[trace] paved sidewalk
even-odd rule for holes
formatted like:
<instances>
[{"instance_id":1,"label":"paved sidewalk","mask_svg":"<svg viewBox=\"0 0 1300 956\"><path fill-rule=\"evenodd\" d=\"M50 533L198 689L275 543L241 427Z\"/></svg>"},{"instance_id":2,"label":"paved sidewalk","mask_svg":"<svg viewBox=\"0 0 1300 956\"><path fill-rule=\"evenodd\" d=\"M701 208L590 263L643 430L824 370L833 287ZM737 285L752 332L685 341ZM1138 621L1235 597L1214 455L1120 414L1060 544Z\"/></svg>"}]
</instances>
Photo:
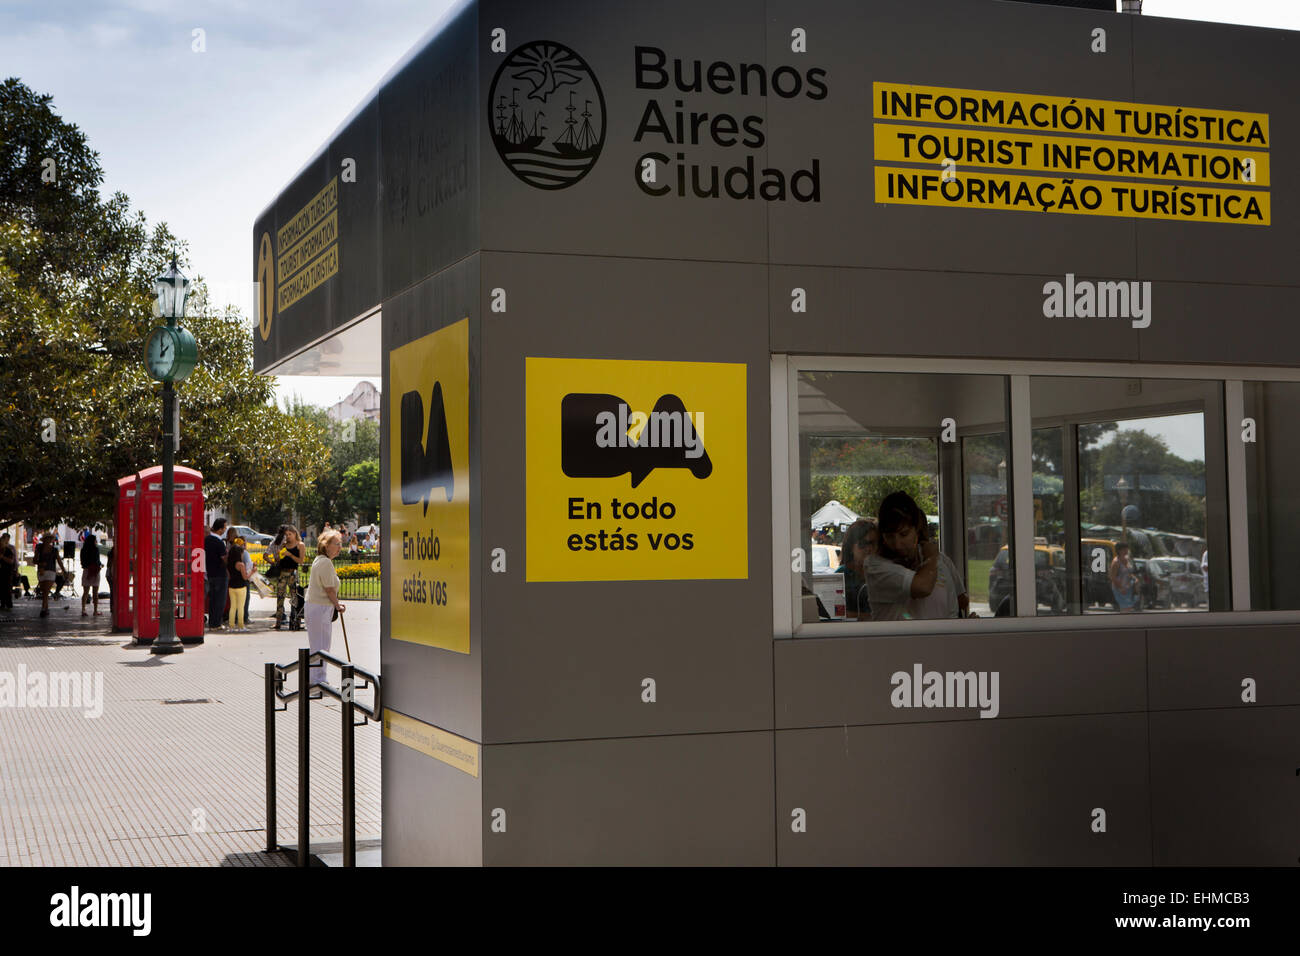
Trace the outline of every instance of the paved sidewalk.
<instances>
[{"instance_id":1,"label":"paved sidewalk","mask_svg":"<svg viewBox=\"0 0 1300 956\"><path fill-rule=\"evenodd\" d=\"M0 866L53 865L289 865L288 857L265 855L265 771L262 663L293 661L306 632L271 631L274 600L253 596L249 633L218 633L176 655L154 655L132 644L129 634L110 634L106 601L102 616L81 618L79 599L53 601L49 618L39 618L39 600L16 599L14 612L0 611ZM337 701L312 701L310 814L312 842L335 843L341 840L341 715ZM357 836L360 841L380 835L380 727L373 722L356 730ZM297 842L297 703L277 716L277 800L280 843ZM378 673L379 602L348 602L348 636L354 662ZM69 685L50 674L89 674L79 707L51 706L68 700ZM335 624L333 653L343 658L342 630ZM44 706L17 706L40 703L37 686L51 688ZM14 688L22 676L16 699L5 700L4 685ZM102 685L102 714L87 717L96 710Z\"/></svg>"}]
</instances>

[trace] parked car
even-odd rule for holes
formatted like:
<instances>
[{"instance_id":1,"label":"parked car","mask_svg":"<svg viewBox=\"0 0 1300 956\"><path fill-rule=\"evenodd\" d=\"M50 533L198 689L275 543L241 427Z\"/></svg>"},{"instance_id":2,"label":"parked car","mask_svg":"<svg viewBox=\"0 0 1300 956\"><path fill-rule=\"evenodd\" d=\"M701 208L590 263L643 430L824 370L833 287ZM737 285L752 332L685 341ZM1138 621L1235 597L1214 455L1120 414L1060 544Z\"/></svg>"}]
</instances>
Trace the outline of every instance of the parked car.
<instances>
[{"instance_id":1,"label":"parked car","mask_svg":"<svg viewBox=\"0 0 1300 956\"><path fill-rule=\"evenodd\" d=\"M247 550L254 555L264 552L273 540L273 536L260 533L247 526L233 526L235 534L245 540Z\"/></svg>"},{"instance_id":2,"label":"parked car","mask_svg":"<svg viewBox=\"0 0 1300 956\"><path fill-rule=\"evenodd\" d=\"M1204 601L1204 589L1198 560L1182 557L1165 557L1150 560L1148 565L1157 583L1158 593L1156 600L1157 606L1172 607L1184 606L1195 607Z\"/></svg>"},{"instance_id":3,"label":"parked car","mask_svg":"<svg viewBox=\"0 0 1300 956\"><path fill-rule=\"evenodd\" d=\"M840 567L840 556L841 550L839 546L823 544L812 544L812 573L831 573Z\"/></svg>"},{"instance_id":4,"label":"parked car","mask_svg":"<svg viewBox=\"0 0 1300 956\"><path fill-rule=\"evenodd\" d=\"M1053 614L1063 614L1066 609L1066 591L1067 574L1064 549L1057 545L1035 544L1035 557L1036 602L1040 606L1047 606ZM1007 545L1003 545L990 567L988 584L989 606L996 616L1009 616L1014 583Z\"/></svg>"}]
</instances>

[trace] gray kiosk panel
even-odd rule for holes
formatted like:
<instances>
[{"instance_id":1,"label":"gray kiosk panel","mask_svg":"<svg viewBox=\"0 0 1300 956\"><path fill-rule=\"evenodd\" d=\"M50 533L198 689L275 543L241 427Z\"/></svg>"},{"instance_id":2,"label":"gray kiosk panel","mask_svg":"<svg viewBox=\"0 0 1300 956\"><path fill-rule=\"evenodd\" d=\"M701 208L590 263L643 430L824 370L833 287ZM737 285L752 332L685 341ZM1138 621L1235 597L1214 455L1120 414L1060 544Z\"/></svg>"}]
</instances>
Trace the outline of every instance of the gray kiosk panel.
<instances>
[{"instance_id":1,"label":"gray kiosk panel","mask_svg":"<svg viewBox=\"0 0 1300 956\"><path fill-rule=\"evenodd\" d=\"M401 594L402 582L393 580L393 560L384 560L381 645L386 700L393 702L407 715L479 742L482 738L482 615L471 612L469 654L465 654L392 638L393 593ZM481 533L481 496L478 489L480 442L473 437L479 432L479 385L472 370L477 352L480 259L476 254L385 303L383 315L383 351L386 367L392 351L466 317L470 320L469 465L472 487L470 499L470 608L481 609L481 578L476 561ZM403 398L385 389L382 399L381 460L385 463L381 483L381 504L384 515L391 515L390 494L390 430ZM384 542L390 556L402 543L390 540L388 523L384 526Z\"/></svg>"},{"instance_id":2,"label":"gray kiosk panel","mask_svg":"<svg viewBox=\"0 0 1300 956\"><path fill-rule=\"evenodd\" d=\"M774 264L770 270L771 343L774 352L862 355L927 355L959 358L986 357L1134 362L1139 358L1139 332L1128 323L1102 322L1082 327L1043 317L1043 286L1052 277L896 270L801 267ZM793 289L806 291L806 312L792 310Z\"/></svg>"},{"instance_id":3,"label":"gray kiosk panel","mask_svg":"<svg viewBox=\"0 0 1300 956\"><path fill-rule=\"evenodd\" d=\"M491 865L773 865L775 858L772 822L772 742L770 733L740 733L486 746L484 750L484 863ZM504 810L504 833L491 830L493 814Z\"/></svg>"},{"instance_id":4,"label":"gray kiosk panel","mask_svg":"<svg viewBox=\"0 0 1300 956\"><path fill-rule=\"evenodd\" d=\"M379 95L384 186L382 287L385 299L482 247L479 229L480 182L478 85L479 45L479 8L470 3L423 49L384 86Z\"/></svg>"},{"instance_id":5,"label":"gray kiosk panel","mask_svg":"<svg viewBox=\"0 0 1300 956\"><path fill-rule=\"evenodd\" d=\"M1300 738L1300 707L1261 707L1255 708L1155 713L1150 715L1151 785L1155 866L1294 866L1300 854L1300 786L1296 773L1296 743Z\"/></svg>"},{"instance_id":6,"label":"gray kiosk panel","mask_svg":"<svg viewBox=\"0 0 1300 956\"><path fill-rule=\"evenodd\" d=\"M1017 4L956 2L867 4L846 0L811 4L790 0L768 3L770 65L801 63L826 69L826 99L769 97L772 166L799 169L817 157L822 165L821 203L770 203L772 262L903 269L935 269L994 273L1132 275L1136 266L1133 226L1125 219L1016 211L947 209L889 203L875 185L875 136L885 134L890 124L881 123L873 83L911 84L952 89L1118 100L1131 100L1130 17L1062 8L1025 8ZM1106 26L1110 52L1101 57L1090 52L1091 30ZM791 54L791 31L796 26L808 30L808 53ZM939 175L942 157L906 162L908 168ZM1018 132L983 130L973 137L1022 139ZM971 160L957 156L957 171L973 169ZM953 142L964 129L947 128ZM928 128L943 142L944 128Z\"/></svg>"},{"instance_id":7,"label":"gray kiosk panel","mask_svg":"<svg viewBox=\"0 0 1300 956\"><path fill-rule=\"evenodd\" d=\"M1140 331L1141 361L1156 363L1231 363L1265 365L1296 354L1300 339L1293 317L1300 311L1300 288L1289 286L1227 285L1184 282L1154 282L1152 326Z\"/></svg>"},{"instance_id":8,"label":"gray kiosk panel","mask_svg":"<svg viewBox=\"0 0 1300 956\"><path fill-rule=\"evenodd\" d=\"M1000 721L1015 717L1140 712L1146 707L1145 643L1143 631L1095 631L988 635L935 635L911 637L802 639L776 642L775 660L777 726L781 728L976 720L984 709ZM914 668L920 666L922 674L933 672L943 676L946 707L916 706L923 689L914 687ZM972 679L979 693L988 688L992 674L998 674L994 706L981 708L971 699L955 710L951 702L968 697ZM896 707L892 702L902 683L890 679L901 672L916 698Z\"/></svg>"},{"instance_id":9,"label":"gray kiosk panel","mask_svg":"<svg viewBox=\"0 0 1300 956\"><path fill-rule=\"evenodd\" d=\"M1244 283L1297 286L1294 251L1300 243L1300 221L1292 212L1300 201L1300 186L1286 170L1299 145L1300 111L1293 83L1297 33L1192 21L1133 17L1137 55L1133 60L1134 99L1141 103L1212 107L1269 114L1270 134L1266 150L1254 142L1234 146L1232 151L1259 158L1270 157L1273 170L1268 187L1275 213L1268 226L1217 226L1207 223L1136 219L1142 277L1154 280ZM1186 339L1213 342L1189 331Z\"/></svg>"},{"instance_id":10,"label":"gray kiosk panel","mask_svg":"<svg viewBox=\"0 0 1300 956\"><path fill-rule=\"evenodd\" d=\"M1260 626L1247 628L1182 628L1155 629L1148 632L1150 701L1152 711L1209 708L1300 706L1300 626Z\"/></svg>"},{"instance_id":11,"label":"gray kiosk panel","mask_svg":"<svg viewBox=\"0 0 1300 956\"><path fill-rule=\"evenodd\" d=\"M538 177L571 176L578 168L576 160L562 156L512 159L512 168L498 158L491 127L482 127L484 249L757 262L768 258L766 203L759 200L698 199L692 194L691 165L730 167L733 154L752 153L757 169L766 166L766 147L716 146L706 122L692 132L691 114L747 113L763 119L767 110L763 97L726 97L708 91L683 94L674 85L673 59L763 64L765 45L762 5L751 0L715 0L707 4L674 0L649 5L483 0L482 22L505 29L508 49L525 57L545 41L559 41L583 63L566 61L579 81L538 102L543 93L506 54L483 56L479 72L484 102L506 107L506 124L513 118L512 97L517 95L527 132L546 127L546 138L560 136L572 118L575 135L582 141L585 121L601 148L577 184L562 188L564 214L556 217L556 179L539 178L545 185L537 189L511 170ZM654 157L655 182L644 182L642 160ZM644 53L644 70L638 70L637 47L656 52ZM682 173L688 197L678 195ZM685 144L677 133L680 112Z\"/></svg>"},{"instance_id":12,"label":"gray kiosk panel","mask_svg":"<svg viewBox=\"0 0 1300 956\"><path fill-rule=\"evenodd\" d=\"M426 866L430 864L480 866L484 860L480 821L483 781L385 737L382 743L383 811L383 842L382 861L384 866Z\"/></svg>"},{"instance_id":13,"label":"gray kiosk panel","mask_svg":"<svg viewBox=\"0 0 1300 956\"><path fill-rule=\"evenodd\" d=\"M1151 861L1145 715L1122 715L961 722L882 727L841 727L776 732L778 861L782 865L1014 865L1147 866ZM796 810L805 811L806 829L798 832Z\"/></svg>"},{"instance_id":14,"label":"gray kiosk panel","mask_svg":"<svg viewBox=\"0 0 1300 956\"><path fill-rule=\"evenodd\" d=\"M483 367L484 442L484 551L502 546L512 556L505 573L485 573L483 616L489 637L484 646L485 743L769 728L771 717L770 587L763 572L771 564L770 535L760 503L770 496L763 269L751 266L484 253L483 290L505 289L509 311L494 314L485 303ZM749 508L734 513L735 550L720 555L715 580L527 580L527 443L561 441L529 420L542 411L525 400L526 359L538 357L615 360L745 363ZM658 684L656 703L642 702L642 681L650 677ZM624 479L628 499L646 499L651 481L636 490ZM632 520L621 527L645 536L655 525ZM563 498L537 505L564 509ZM569 530L586 531L591 523L578 521Z\"/></svg>"}]
</instances>

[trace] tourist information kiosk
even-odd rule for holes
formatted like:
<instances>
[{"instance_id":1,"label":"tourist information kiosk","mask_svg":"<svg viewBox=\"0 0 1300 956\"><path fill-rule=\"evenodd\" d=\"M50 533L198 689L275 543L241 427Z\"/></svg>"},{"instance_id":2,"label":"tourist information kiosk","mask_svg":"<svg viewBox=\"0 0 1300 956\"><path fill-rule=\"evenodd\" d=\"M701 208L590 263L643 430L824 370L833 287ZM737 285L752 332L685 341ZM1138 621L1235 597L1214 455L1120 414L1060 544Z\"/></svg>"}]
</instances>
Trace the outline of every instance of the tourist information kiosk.
<instances>
[{"instance_id":1,"label":"tourist information kiosk","mask_svg":"<svg viewBox=\"0 0 1300 956\"><path fill-rule=\"evenodd\" d=\"M1300 851L1295 742L1300 736L1300 575L1294 574L1300 447L1289 436L1300 416L1299 180L1280 174L1300 147L1300 34L993 0L727 0L639 5L485 0L464 4L415 47L253 224L253 270L261 284L254 358L262 372L337 370L353 354L382 376L384 863L1294 865ZM811 516L830 501L872 518L890 493L907 492L944 556L940 583L912 592L914 553L868 560L864 591L839 528L814 541ZM845 598L824 621L809 596L827 587Z\"/></svg>"},{"instance_id":2,"label":"tourist information kiosk","mask_svg":"<svg viewBox=\"0 0 1300 956\"><path fill-rule=\"evenodd\" d=\"M149 643L158 637L159 625L162 483L159 465L119 480L116 531L114 628L131 629L136 642ZM203 642L205 600L204 581L205 565L202 558L204 500L201 472L177 465L174 470L175 600L176 634L185 643Z\"/></svg>"}]
</instances>

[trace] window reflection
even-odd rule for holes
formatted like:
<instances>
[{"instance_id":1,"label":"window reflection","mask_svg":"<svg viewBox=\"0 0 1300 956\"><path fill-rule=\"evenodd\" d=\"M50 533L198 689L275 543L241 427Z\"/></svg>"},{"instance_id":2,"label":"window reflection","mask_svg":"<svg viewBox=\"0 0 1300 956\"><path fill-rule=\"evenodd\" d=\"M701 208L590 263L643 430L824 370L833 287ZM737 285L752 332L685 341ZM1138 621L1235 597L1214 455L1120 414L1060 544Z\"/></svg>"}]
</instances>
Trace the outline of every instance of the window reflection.
<instances>
[{"instance_id":1,"label":"window reflection","mask_svg":"<svg viewBox=\"0 0 1300 956\"><path fill-rule=\"evenodd\" d=\"M1209 513L1207 479L1224 482L1221 452L1216 469L1207 468L1207 429L1222 427L1222 391L1218 383L1171 380L1034 378L1031 382L1031 410L1034 420L1034 467L1036 575L1039 614L1124 613L1207 610L1210 606L1212 556L1226 563L1226 515ZM1212 518L1219 522L1219 534L1210 535ZM1227 602L1226 586L1220 586L1220 600Z\"/></svg>"},{"instance_id":2,"label":"window reflection","mask_svg":"<svg viewBox=\"0 0 1300 956\"><path fill-rule=\"evenodd\" d=\"M1008 540L1011 509L1007 484L1007 379L999 376L829 372L805 371L799 377L800 538L811 547L810 572L804 576L803 620L899 620L993 614L988 589L993 578L1011 567L1005 556L995 574L992 566ZM904 504L902 521L895 513L887 535L875 527L887 500ZM926 548L939 551L931 559Z\"/></svg>"}]
</instances>

